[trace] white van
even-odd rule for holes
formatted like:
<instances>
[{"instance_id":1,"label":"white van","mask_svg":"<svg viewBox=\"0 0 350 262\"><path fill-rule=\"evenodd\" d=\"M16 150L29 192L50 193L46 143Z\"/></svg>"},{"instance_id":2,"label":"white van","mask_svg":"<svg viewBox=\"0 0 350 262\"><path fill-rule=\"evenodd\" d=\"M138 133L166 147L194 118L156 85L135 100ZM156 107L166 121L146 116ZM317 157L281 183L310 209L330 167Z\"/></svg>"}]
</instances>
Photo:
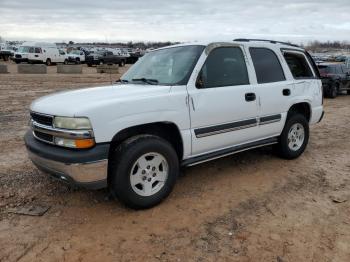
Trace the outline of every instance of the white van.
<instances>
[{"instance_id":1,"label":"white van","mask_svg":"<svg viewBox=\"0 0 350 262\"><path fill-rule=\"evenodd\" d=\"M52 43L38 42L24 42L18 49L13 58L16 63L26 62L31 63L44 63L50 65L53 63L63 63L65 59L65 54L60 54L59 50L56 45Z\"/></svg>"}]
</instances>

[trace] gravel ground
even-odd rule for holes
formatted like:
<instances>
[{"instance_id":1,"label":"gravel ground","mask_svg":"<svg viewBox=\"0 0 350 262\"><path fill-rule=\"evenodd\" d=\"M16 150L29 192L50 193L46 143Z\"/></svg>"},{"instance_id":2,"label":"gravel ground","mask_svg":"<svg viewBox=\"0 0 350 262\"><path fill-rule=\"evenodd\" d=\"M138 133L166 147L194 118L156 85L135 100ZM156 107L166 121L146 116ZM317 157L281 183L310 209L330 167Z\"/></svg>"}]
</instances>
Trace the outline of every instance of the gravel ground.
<instances>
[{"instance_id":1,"label":"gravel ground","mask_svg":"<svg viewBox=\"0 0 350 262\"><path fill-rule=\"evenodd\" d=\"M185 169L170 197L157 207L143 211L133 211L110 199L107 190L92 191L71 188L38 171L28 160L22 138L28 127L28 109L31 101L40 96L62 90L91 86L105 85L117 79L119 75L96 74L95 69L84 67L84 75L57 75L55 66L49 67L48 75L26 75L16 74L16 65L8 63L11 74L0 76L0 261L224 261L350 261L350 96L343 95L333 100L325 100L325 117L321 123L311 128L311 136L308 148L300 158L290 161L279 159L267 148L246 152L197 166ZM14 214L9 211L28 206L42 206L50 208L43 216L30 216Z\"/></svg>"}]
</instances>

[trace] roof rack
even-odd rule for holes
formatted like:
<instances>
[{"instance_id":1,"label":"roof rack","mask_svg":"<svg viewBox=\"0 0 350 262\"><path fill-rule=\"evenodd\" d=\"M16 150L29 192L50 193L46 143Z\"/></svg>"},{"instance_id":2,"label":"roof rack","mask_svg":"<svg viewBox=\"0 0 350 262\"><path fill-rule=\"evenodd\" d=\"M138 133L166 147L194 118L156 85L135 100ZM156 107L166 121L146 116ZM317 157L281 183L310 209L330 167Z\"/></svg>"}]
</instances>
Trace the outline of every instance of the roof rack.
<instances>
[{"instance_id":1,"label":"roof rack","mask_svg":"<svg viewBox=\"0 0 350 262\"><path fill-rule=\"evenodd\" d=\"M237 38L239 39L235 39L232 41L243 42L258 41L265 42L269 42L274 44L278 44L277 43L286 45L300 48L300 46L293 44L285 42L277 41L273 40L261 39L253 39Z\"/></svg>"}]
</instances>

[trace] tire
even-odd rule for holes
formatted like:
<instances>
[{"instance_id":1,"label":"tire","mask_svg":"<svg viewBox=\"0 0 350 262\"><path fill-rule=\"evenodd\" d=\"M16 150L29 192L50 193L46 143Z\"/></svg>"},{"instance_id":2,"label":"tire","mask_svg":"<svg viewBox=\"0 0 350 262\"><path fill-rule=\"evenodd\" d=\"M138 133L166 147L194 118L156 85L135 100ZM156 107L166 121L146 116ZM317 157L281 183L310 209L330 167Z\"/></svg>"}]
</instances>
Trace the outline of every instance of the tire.
<instances>
[{"instance_id":1,"label":"tire","mask_svg":"<svg viewBox=\"0 0 350 262\"><path fill-rule=\"evenodd\" d=\"M4 54L3 59L4 61L8 61L9 60L9 56L5 55Z\"/></svg>"},{"instance_id":2,"label":"tire","mask_svg":"<svg viewBox=\"0 0 350 262\"><path fill-rule=\"evenodd\" d=\"M87 64L88 67L92 67L92 64Z\"/></svg>"},{"instance_id":3,"label":"tire","mask_svg":"<svg viewBox=\"0 0 350 262\"><path fill-rule=\"evenodd\" d=\"M338 91L338 86L335 82L331 87L329 91L329 97L333 99L337 97Z\"/></svg>"},{"instance_id":4,"label":"tire","mask_svg":"<svg viewBox=\"0 0 350 262\"><path fill-rule=\"evenodd\" d=\"M308 143L309 137L309 124L304 115L297 113L295 113L288 117L286 123L282 132L279 138L279 142L277 146L279 156L285 159L294 159L300 156L304 151ZM293 136L295 130L297 134ZM302 135L304 139L299 139ZM297 142L293 143L293 141L294 140ZM302 134L303 131L303 136Z\"/></svg>"},{"instance_id":5,"label":"tire","mask_svg":"<svg viewBox=\"0 0 350 262\"><path fill-rule=\"evenodd\" d=\"M80 59L78 58L76 58L76 64L80 64Z\"/></svg>"},{"instance_id":6,"label":"tire","mask_svg":"<svg viewBox=\"0 0 350 262\"><path fill-rule=\"evenodd\" d=\"M69 63L67 59L65 59L64 62L65 65L69 65L67 64Z\"/></svg>"},{"instance_id":7,"label":"tire","mask_svg":"<svg viewBox=\"0 0 350 262\"><path fill-rule=\"evenodd\" d=\"M122 60L119 64L120 67L124 67L125 66L125 62Z\"/></svg>"},{"instance_id":8,"label":"tire","mask_svg":"<svg viewBox=\"0 0 350 262\"><path fill-rule=\"evenodd\" d=\"M45 63L48 67L49 66L53 63L51 63L51 59L49 58L48 58Z\"/></svg>"},{"instance_id":9,"label":"tire","mask_svg":"<svg viewBox=\"0 0 350 262\"><path fill-rule=\"evenodd\" d=\"M19 63L21 62L16 60L15 63L17 64L21 64Z\"/></svg>"},{"instance_id":10,"label":"tire","mask_svg":"<svg viewBox=\"0 0 350 262\"><path fill-rule=\"evenodd\" d=\"M111 162L110 171L108 180L109 188L113 196L118 199L127 206L134 209L143 209L155 206L168 196L172 190L176 182L179 172L179 161L176 152L169 142L159 137L151 135L140 135L128 139L118 146L114 151L110 160ZM164 183L163 181L156 179L164 179Z\"/></svg>"},{"instance_id":11,"label":"tire","mask_svg":"<svg viewBox=\"0 0 350 262\"><path fill-rule=\"evenodd\" d=\"M350 95L350 90L347 90L347 94Z\"/></svg>"},{"instance_id":12,"label":"tire","mask_svg":"<svg viewBox=\"0 0 350 262\"><path fill-rule=\"evenodd\" d=\"M99 62L99 65L103 65L104 63L103 59L102 61L101 59Z\"/></svg>"}]
</instances>

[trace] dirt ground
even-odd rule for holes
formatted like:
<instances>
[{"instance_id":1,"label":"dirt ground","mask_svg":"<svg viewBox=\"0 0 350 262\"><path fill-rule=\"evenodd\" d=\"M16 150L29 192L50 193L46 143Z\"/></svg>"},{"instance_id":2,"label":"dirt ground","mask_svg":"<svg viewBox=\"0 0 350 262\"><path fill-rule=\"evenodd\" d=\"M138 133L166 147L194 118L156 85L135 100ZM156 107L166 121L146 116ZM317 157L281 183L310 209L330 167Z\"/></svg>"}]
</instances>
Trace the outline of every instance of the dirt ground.
<instances>
[{"instance_id":1,"label":"dirt ground","mask_svg":"<svg viewBox=\"0 0 350 262\"><path fill-rule=\"evenodd\" d=\"M183 170L183 173L169 198L155 208L143 211L134 211L126 208L109 197L107 190L93 191L71 188L38 171L28 160L22 137L27 129L29 104L35 98L61 90L109 84L111 79L116 80L119 75L96 74L94 68L84 68L84 75L56 75L54 66L50 67L48 75L21 75L16 73L16 65L9 64L11 73L0 77L0 261L278 261L350 261L350 96L343 95L333 100L325 100L325 117L321 123L311 128L311 136L308 148L299 159L291 161L279 159L272 152L271 148L260 149L235 155ZM42 216L29 216L10 213L14 209L30 206L46 206L51 208Z\"/></svg>"}]
</instances>

